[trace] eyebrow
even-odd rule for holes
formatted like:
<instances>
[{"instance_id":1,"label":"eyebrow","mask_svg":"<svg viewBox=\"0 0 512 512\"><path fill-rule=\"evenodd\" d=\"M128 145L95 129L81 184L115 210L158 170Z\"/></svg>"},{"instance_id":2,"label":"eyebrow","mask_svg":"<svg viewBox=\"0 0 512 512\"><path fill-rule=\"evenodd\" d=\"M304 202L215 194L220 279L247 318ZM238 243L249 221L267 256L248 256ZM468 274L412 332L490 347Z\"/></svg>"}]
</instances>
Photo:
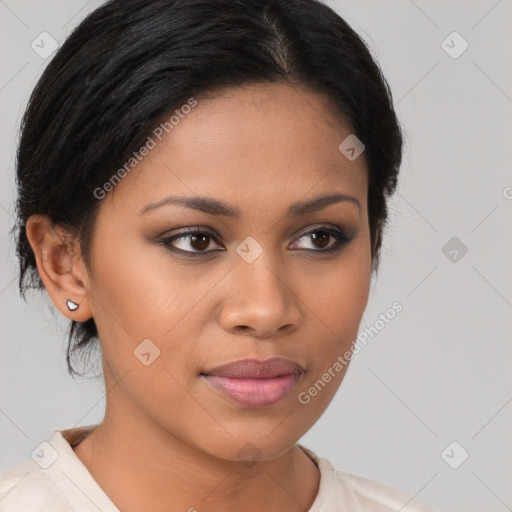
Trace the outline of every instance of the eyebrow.
<instances>
[{"instance_id":1,"label":"eyebrow","mask_svg":"<svg viewBox=\"0 0 512 512\"><path fill-rule=\"evenodd\" d=\"M233 205L213 198L197 196L193 197L171 196L145 206L138 214L143 215L148 212L169 204L179 205L198 210L211 215L224 216L239 219L241 215L240 209ZM297 202L289 206L286 215L291 216L299 216L321 210L333 204L343 202L348 202L357 206L361 215L361 205L358 199L347 194L339 193L333 193L326 195L320 196L310 199Z\"/></svg>"}]
</instances>

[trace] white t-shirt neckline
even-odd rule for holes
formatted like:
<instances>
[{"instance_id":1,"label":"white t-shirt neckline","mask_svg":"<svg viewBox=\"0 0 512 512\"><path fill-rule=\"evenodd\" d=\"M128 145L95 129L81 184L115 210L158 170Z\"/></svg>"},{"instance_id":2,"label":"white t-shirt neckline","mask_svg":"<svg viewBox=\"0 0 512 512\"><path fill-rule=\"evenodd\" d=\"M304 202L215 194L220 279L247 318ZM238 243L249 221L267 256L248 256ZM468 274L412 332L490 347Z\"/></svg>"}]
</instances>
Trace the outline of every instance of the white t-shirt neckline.
<instances>
[{"instance_id":1,"label":"white t-shirt neckline","mask_svg":"<svg viewBox=\"0 0 512 512\"><path fill-rule=\"evenodd\" d=\"M120 512L75 453L72 447L80 442L99 425L90 425L65 430L55 429L50 440L42 443L36 451L33 459L10 468L0 473L0 511L8 512ZM320 470L320 480L317 495L308 512L392 512L406 507L407 512L434 512L431 508L401 491L379 482L336 470L328 460L317 456L313 451L299 444L297 445L313 460Z\"/></svg>"},{"instance_id":2,"label":"white t-shirt neckline","mask_svg":"<svg viewBox=\"0 0 512 512\"><path fill-rule=\"evenodd\" d=\"M49 443L58 454L58 458L45 470L50 478L58 485L73 509L83 512L120 512L96 481L86 467L71 448L80 442L95 429L97 425L87 426L64 430L55 429ZM340 482L335 481L335 470L328 460L317 456L314 452L299 444L297 445L316 463L320 471L320 481L317 495L308 512L321 512L338 510L341 502L352 512L360 512L360 507L352 494L351 490L343 486L341 496L332 490L340 490ZM50 448L45 457L55 456Z\"/></svg>"},{"instance_id":3,"label":"white t-shirt neckline","mask_svg":"<svg viewBox=\"0 0 512 512\"><path fill-rule=\"evenodd\" d=\"M59 455L56 461L45 470L50 478L57 484L74 510L85 512L120 512L96 481L86 467L74 452L72 446L76 445L94 430L98 425L89 426L63 430L55 430L49 443Z\"/></svg>"}]
</instances>

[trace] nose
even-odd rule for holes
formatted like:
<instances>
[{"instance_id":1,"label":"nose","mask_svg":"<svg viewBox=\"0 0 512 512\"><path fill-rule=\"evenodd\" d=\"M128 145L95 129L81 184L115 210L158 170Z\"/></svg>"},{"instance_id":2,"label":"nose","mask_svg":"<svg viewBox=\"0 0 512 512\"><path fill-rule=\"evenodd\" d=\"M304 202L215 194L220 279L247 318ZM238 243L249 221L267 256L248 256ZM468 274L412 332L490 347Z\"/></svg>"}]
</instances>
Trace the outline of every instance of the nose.
<instances>
[{"instance_id":1,"label":"nose","mask_svg":"<svg viewBox=\"0 0 512 512\"><path fill-rule=\"evenodd\" d=\"M302 317L299 300L294 291L289 275L284 275L283 271L274 265L270 266L269 260L262 255L250 264L240 258L234 264L229 281L226 285L229 295L222 304L220 315L220 324L227 332L262 338L281 336L295 331L298 327Z\"/></svg>"}]
</instances>

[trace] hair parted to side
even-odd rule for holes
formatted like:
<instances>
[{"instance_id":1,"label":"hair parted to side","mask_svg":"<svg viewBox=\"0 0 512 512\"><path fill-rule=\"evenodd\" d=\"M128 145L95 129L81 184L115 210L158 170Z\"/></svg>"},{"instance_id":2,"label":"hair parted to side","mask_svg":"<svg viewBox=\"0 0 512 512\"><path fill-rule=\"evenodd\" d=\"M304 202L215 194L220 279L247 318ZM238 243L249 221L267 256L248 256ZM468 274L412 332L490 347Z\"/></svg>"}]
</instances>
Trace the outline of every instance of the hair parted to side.
<instances>
[{"instance_id":1,"label":"hair parted to side","mask_svg":"<svg viewBox=\"0 0 512 512\"><path fill-rule=\"evenodd\" d=\"M45 288L38 274L35 257L26 235L26 221L33 213L46 215L77 237L85 264L90 266L89 249L100 200L94 194L142 145L163 116L184 104L190 98L225 88L261 83L286 83L324 94L332 101L358 138L364 143L369 173L368 212L375 271L379 262L381 239L378 232L387 222L387 199L395 191L402 157L403 135L393 108L391 91L378 65L373 59L367 45L335 11L317 0L110 0L87 16L66 40L49 63L33 91L21 123L16 169L17 197L15 235L20 268L19 287L23 300L27 288ZM72 356L78 352L87 353L98 332L93 318L83 322L71 321L66 359L69 375L80 374L72 365Z\"/></svg>"}]
</instances>

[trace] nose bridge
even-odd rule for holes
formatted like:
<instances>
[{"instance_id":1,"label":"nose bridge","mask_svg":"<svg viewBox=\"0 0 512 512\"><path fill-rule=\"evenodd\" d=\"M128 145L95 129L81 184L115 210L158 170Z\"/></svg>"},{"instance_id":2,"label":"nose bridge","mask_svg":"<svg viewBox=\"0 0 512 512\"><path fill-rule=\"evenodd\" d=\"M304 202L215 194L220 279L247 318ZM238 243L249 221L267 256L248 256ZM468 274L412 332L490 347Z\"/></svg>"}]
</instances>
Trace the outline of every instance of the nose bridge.
<instances>
[{"instance_id":1,"label":"nose bridge","mask_svg":"<svg viewBox=\"0 0 512 512\"><path fill-rule=\"evenodd\" d=\"M246 285L253 288L253 292L257 293L260 290L270 293L279 291L283 284L281 279L279 279L279 269L282 268L280 256L276 251L271 249L272 245L271 237L258 237L259 242L251 236L247 236L236 248L233 262L236 279L240 282L246 282Z\"/></svg>"},{"instance_id":2,"label":"nose bridge","mask_svg":"<svg viewBox=\"0 0 512 512\"><path fill-rule=\"evenodd\" d=\"M296 298L285 278L280 271L282 267L277 257L267 250L263 250L254 260L247 259L242 255L237 254L234 259L229 289L230 296L225 303L221 316L221 320L225 329L230 330L237 329L250 330L253 335L264 336L270 336L278 330L287 326L296 325L300 318L300 310L296 302ZM241 249L247 249L242 242ZM249 252L255 248L249 246Z\"/></svg>"},{"instance_id":3,"label":"nose bridge","mask_svg":"<svg viewBox=\"0 0 512 512\"><path fill-rule=\"evenodd\" d=\"M280 266L276 263L276 259L269 257L269 250L267 253L258 257L254 262L250 263L243 261L236 262L235 267L237 278L244 287L243 291L252 296L257 301L259 296L265 297L269 300L280 299L284 299L283 295L287 294L285 285L279 271Z\"/></svg>"}]
</instances>

